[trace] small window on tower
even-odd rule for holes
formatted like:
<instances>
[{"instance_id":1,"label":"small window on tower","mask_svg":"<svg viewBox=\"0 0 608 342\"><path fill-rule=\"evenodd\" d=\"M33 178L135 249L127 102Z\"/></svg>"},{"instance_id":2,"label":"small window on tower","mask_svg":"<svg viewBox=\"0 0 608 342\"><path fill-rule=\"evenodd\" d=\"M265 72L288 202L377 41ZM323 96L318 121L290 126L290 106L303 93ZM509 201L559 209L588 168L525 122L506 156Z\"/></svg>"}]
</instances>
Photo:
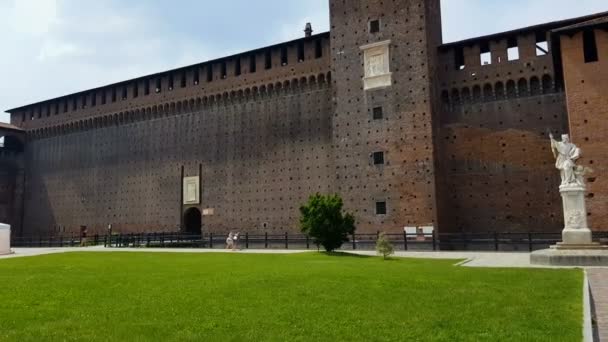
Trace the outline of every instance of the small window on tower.
<instances>
[{"instance_id":1,"label":"small window on tower","mask_svg":"<svg viewBox=\"0 0 608 342\"><path fill-rule=\"evenodd\" d=\"M512 61L519 60L520 58L519 50L518 41L516 37L515 37L508 39L508 48L507 53L508 61Z\"/></svg>"},{"instance_id":2,"label":"small window on tower","mask_svg":"<svg viewBox=\"0 0 608 342\"><path fill-rule=\"evenodd\" d=\"M547 38L547 33L545 32L537 32L536 35L536 56L543 56L548 54L549 52L549 48Z\"/></svg>"},{"instance_id":3,"label":"small window on tower","mask_svg":"<svg viewBox=\"0 0 608 342\"><path fill-rule=\"evenodd\" d=\"M240 76L242 74L241 65L241 58L239 57L237 57L235 61L235 76Z\"/></svg>"},{"instance_id":4,"label":"small window on tower","mask_svg":"<svg viewBox=\"0 0 608 342\"><path fill-rule=\"evenodd\" d=\"M385 161L384 152L374 152L373 155L373 159L374 165L384 165Z\"/></svg>"},{"instance_id":5,"label":"small window on tower","mask_svg":"<svg viewBox=\"0 0 608 342\"><path fill-rule=\"evenodd\" d=\"M194 70L194 72L193 81L194 85L198 85L200 81L199 70L199 69L197 66Z\"/></svg>"},{"instance_id":6,"label":"small window on tower","mask_svg":"<svg viewBox=\"0 0 608 342\"><path fill-rule=\"evenodd\" d=\"M282 46L281 49L281 65L284 66L288 64L288 51L286 46Z\"/></svg>"},{"instance_id":7,"label":"small window on tower","mask_svg":"<svg viewBox=\"0 0 608 342\"><path fill-rule=\"evenodd\" d=\"M583 37L584 59L585 63L590 63L599 61L598 51L595 33L594 29L588 29L583 32Z\"/></svg>"},{"instance_id":8,"label":"small window on tower","mask_svg":"<svg viewBox=\"0 0 608 342\"><path fill-rule=\"evenodd\" d=\"M156 93L160 93L162 89L161 86L162 88L162 80L159 76L156 80L156 86L155 91Z\"/></svg>"},{"instance_id":9,"label":"small window on tower","mask_svg":"<svg viewBox=\"0 0 608 342\"><path fill-rule=\"evenodd\" d=\"M213 80L213 66L214 65L210 64L208 65L207 66L207 82L212 82Z\"/></svg>"},{"instance_id":10,"label":"small window on tower","mask_svg":"<svg viewBox=\"0 0 608 342\"><path fill-rule=\"evenodd\" d=\"M380 202L376 202L376 215L386 215L387 213L387 207L386 202L382 201Z\"/></svg>"},{"instance_id":11,"label":"small window on tower","mask_svg":"<svg viewBox=\"0 0 608 342\"><path fill-rule=\"evenodd\" d=\"M180 79L180 86L181 88L185 88L187 85L187 78L186 73L184 70L181 74Z\"/></svg>"},{"instance_id":12,"label":"small window on tower","mask_svg":"<svg viewBox=\"0 0 608 342\"><path fill-rule=\"evenodd\" d=\"M171 91L174 89L174 78L173 74L169 74L168 83L168 90Z\"/></svg>"},{"instance_id":13,"label":"small window on tower","mask_svg":"<svg viewBox=\"0 0 608 342\"><path fill-rule=\"evenodd\" d=\"M380 21L378 20L373 20L369 22L369 30L371 34L380 32Z\"/></svg>"},{"instance_id":14,"label":"small window on tower","mask_svg":"<svg viewBox=\"0 0 608 342\"><path fill-rule=\"evenodd\" d=\"M481 65L483 66L492 64L492 54L490 48L489 43L485 42L487 43L482 43L480 47L480 53Z\"/></svg>"},{"instance_id":15,"label":"small window on tower","mask_svg":"<svg viewBox=\"0 0 608 342\"><path fill-rule=\"evenodd\" d=\"M257 69L256 60L256 56L255 54L251 54L250 56L249 63L249 72L251 73L255 73Z\"/></svg>"},{"instance_id":16,"label":"small window on tower","mask_svg":"<svg viewBox=\"0 0 608 342\"><path fill-rule=\"evenodd\" d=\"M298 58L298 62L303 62L305 59L305 50L304 43L299 41L297 49Z\"/></svg>"},{"instance_id":17,"label":"small window on tower","mask_svg":"<svg viewBox=\"0 0 608 342\"><path fill-rule=\"evenodd\" d=\"M315 41L315 58L322 58L323 56L323 48L322 43L320 39L319 39Z\"/></svg>"},{"instance_id":18,"label":"small window on tower","mask_svg":"<svg viewBox=\"0 0 608 342\"><path fill-rule=\"evenodd\" d=\"M226 79L227 77L227 65L226 61L223 61L220 66L221 72L221 77L222 79Z\"/></svg>"},{"instance_id":19,"label":"small window on tower","mask_svg":"<svg viewBox=\"0 0 608 342\"><path fill-rule=\"evenodd\" d=\"M377 107L373 108L373 119L376 120L382 120L384 116L383 109L382 107Z\"/></svg>"},{"instance_id":20,"label":"small window on tower","mask_svg":"<svg viewBox=\"0 0 608 342\"><path fill-rule=\"evenodd\" d=\"M265 68L267 69L271 69L272 67L272 55L270 50L267 50L265 54Z\"/></svg>"}]
</instances>

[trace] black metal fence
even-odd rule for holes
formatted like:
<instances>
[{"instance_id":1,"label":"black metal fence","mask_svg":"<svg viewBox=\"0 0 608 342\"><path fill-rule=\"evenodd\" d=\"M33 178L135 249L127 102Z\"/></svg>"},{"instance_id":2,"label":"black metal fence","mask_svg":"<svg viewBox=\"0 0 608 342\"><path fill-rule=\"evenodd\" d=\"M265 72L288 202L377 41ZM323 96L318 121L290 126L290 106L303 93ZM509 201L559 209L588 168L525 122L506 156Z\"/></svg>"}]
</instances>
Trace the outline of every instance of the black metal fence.
<instances>
[{"instance_id":1,"label":"black metal fence","mask_svg":"<svg viewBox=\"0 0 608 342\"><path fill-rule=\"evenodd\" d=\"M466 251L531 251L548 248L561 240L561 233L500 233L496 232L486 233L434 233L426 235L416 234L385 234L397 250L404 251L432 251L443 250ZM141 233L132 234L94 235L84 239L76 235L64 236L51 236L13 237L12 242L12 247L58 247L103 246L109 248L192 248L225 249L227 234L217 234L189 235L181 233ZM237 245L237 249L293 249L302 250L319 249L307 235L286 233L278 234L255 234L245 233L240 235ZM374 234L355 234L350 237L350 241L343 245L342 250L374 250L379 233ZM608 232L595 232L593 240L603 242L608 241Z\"/></svg>"}]
</instances>

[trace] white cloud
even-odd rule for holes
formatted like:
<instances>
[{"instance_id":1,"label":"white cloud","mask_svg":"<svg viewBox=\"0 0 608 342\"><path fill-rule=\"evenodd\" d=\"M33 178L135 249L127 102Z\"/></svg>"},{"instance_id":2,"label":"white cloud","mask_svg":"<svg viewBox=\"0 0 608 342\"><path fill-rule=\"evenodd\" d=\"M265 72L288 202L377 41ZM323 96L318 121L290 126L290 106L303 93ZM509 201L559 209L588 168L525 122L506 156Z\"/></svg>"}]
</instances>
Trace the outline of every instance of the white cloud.
<instances>
[{"instance_id":1,"label":"white cloud","mask_svg":"<svg viewBox=\"0 0 608 342\"><path fill-rule=\"evenodd\" d=\"M40 35L48 33L53 25L57 22L57 9L58 5L57 0L14 0L10 18L10 22L13 27L15 32L36 35Z\"/></svg>"}]
</instances>

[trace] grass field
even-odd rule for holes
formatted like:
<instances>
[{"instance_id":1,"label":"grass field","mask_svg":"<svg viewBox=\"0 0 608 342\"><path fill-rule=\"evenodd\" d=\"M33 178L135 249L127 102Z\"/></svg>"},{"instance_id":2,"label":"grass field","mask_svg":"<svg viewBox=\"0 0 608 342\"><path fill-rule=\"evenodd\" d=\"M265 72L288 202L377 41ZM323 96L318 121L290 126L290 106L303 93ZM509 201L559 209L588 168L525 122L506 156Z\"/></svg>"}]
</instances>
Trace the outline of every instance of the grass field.
<instances>
[{"instance_id":1,"label":"grass field","mask_svg":"<svg viewBox=\"0 0 608 342\"><path fill-rule=\"evenodd\" d=\"M453 261L407 260L382 261L378 258L347 256L331 256L313 253L293 255L104 253L70 253L37 257L0 260L0 341L36 341L59 340L100 341L183 340L200 341L404 341L416 340L453 341L580 341L582 337L582 272L577 270L544 270L474 269L452 266Z\"/></svg>"}]
</instances>

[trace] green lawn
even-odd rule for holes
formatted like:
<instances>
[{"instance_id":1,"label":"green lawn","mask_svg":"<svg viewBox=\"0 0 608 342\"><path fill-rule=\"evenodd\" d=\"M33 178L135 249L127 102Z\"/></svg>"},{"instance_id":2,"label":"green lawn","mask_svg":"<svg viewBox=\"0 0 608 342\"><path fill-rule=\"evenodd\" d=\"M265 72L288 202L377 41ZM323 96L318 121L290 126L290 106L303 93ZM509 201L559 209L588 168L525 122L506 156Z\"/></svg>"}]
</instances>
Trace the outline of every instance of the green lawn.
<instances>
[{"instance_id":1,"label":"green lawn","mask_svg":"<svg viewBox=\"0 0 608 342\"><path fill-rule=\"evenodd\" d=\"M349 256L331 256L313 253L293 255L98 253L70 253L36 257L0 260L0 341L35 341L58 340L101 341L185 340L199 341L477 341L580 341L582 337L582 272L578 270L542 270L474 269L452 266L453 261L409 260L402 259L384 262L380 259Z\"/></svg>"}]
</instances>

